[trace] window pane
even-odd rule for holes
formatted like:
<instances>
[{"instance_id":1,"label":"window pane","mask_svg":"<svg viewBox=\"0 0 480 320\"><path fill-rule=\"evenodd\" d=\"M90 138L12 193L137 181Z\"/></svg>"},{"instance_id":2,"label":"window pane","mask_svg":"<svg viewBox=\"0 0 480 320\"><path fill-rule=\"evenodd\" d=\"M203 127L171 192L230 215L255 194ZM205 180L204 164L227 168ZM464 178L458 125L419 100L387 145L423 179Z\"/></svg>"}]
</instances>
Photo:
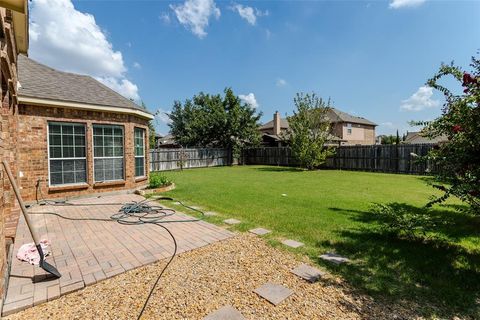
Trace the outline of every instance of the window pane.
<instances>
[{"instance_id":1,"label":"window pane","mask_svg":"<svg viewBox=\"0 0 480 320\"><path fill-rule=\"evenodd\" d=\"M105 136L109 135L109 136L113 135L113 128L110 126L106 126L104 127L103 128L103 133Z\"/></svg>"},{"instance_id":2,"label":"window pane","mask_svg":"<svg viewBox=\"0 0 480 320\"><path fill-rule=\"evenodd\" d=\"M123 147L123 138L121 137L114 137L114 145L116 146Z\"/></svg>"},{"instance_id":3,"label":"window pane","mask_svg":"<svg viewBox=\"0 0 480 320\"><path fill-rule=\"evenodd\" d=\"M75 175L76 183L86 182L86 172L84 171L77 171L79 172L75 172Z\"/></svg>"},{"instance_id":4,"label":"window pane","mask_svg":"<svg viewBox=\"0 0 480 320\"><path fill-rule=\"evenodd\" d=\"M135 176L140 177L138 176L143 176L145 175L144 168L144 158L142 157L137 157L139 158L135 158Z\"/></svg>"},{"instance_id":5,"label":"window pane","mask_svg":"<svg viewBox=\"0 0 480 320\"><path fill-rule=\"evenodd\" d=\"M66 171L74 171L74 160L64 160L63 163L63 169L64 173Z\"/></svg>"},{"instance_id":6,"label":"window pane","mask_svg":"<svg viewBox=\"0 0 480 320\"><path fill-rule=\"evenodd\" d=\"M55 185L62 184L63 182L62 177L62 173L51 173L50 176L50 183L51 185Z\"/></svg>"},{"instance_id":7,"label":"window pane","mask_svg":"<svg viewBox=\"0 0 480 320\"><path fill-rule=\"evenodd\" d=\"M115 149L114 147L114 156L122 157L123 155L123 149L121 146L120 148L116 147Z\"/></svg>"},{"instance_id":8,"label":"window pane","mask_svg":"<svg viewBox=\"0 0 480 320\"><path fill-rule=\"evenodd\" d=\"M62 133L63 135L68 134L73 134L73 125L62 125Z\"/></svg>"},{"instance_id":9,"label":"window pane","mask_svg":"<svg viewBox=\"0 0 480 320\"><path fill-rule=\"evenodd\" d=\"M75 138L75 146L85 146L85 136L76 135Z\"/></svg>"},{"instance_id":10,"label":"window pane","mask_svg":"<svg viewBox=\"0 0 480 320\"><path fill-rule=\"evenodd\" d=\"M50 134L49 141L49 142L51 146L56 145L60 146L61 144L61 135L54 134Z\"/></svg>"},{"instance_id":11,"label":"window pane","mask_svg":"<svg viewBox=\"0 0 480 320\"><path fill-rule=\"evenodd\" d=\"M94 136L94 146L103 146L103 136Z\"/></svg>"},{"instance_id":12,"label":"window pane","mask_svg":"<svg viewBox=\"0 0 480 320\"><path fill-rule=\"evenodd\" d=\"M104 156L107 157L112 157L113 155L113 147L105 147L104 150Z\"/></svg>"},{"instance_id":13,"label":"window pane","mask_svg":"<svg viewBox=\"0 0 480 320\"><path fill-rule=\"evenodd\" d=\"M72 147L63 147L63 153L62 157L65 158L70 158L74 157L74 148Z\"/></svg>"},{"instance_id":14,"label":"window pane","mask_svg":"<svg viewBox=\"0 0 480 320\"><path fill-rule=\"evenodd\" d=\"M60 147L50 147L50 158L61 158L62 156L62 148Z\"/></svg>"},{"instance_id":15,"label":"window pane","mask_svg":"<svg viewBox=\"0 0 480 320\"><path fill-rule=\"evenodd\" d=\"M74 161L75 165L75 171L85 171L86 169L86 161L84 160L76 160Z\"/></svg>"},{"instance_id":16,"label":"window pane","mask_svg":"<svg viewBox=\"0 0 480 320\"><path fill-rule=\"evenodd\" d=\"M80 157L85 157L85 147L81 146L83 147L75 147L75 157L79 158Z\"/></svg>"},{"instance_id":17,"label":"window pane","mask_svg":"<svg viewBox=\"0 0 480 320\"><path fill-rule=\"evenodd\" d=\"M85 128L82 124L82 126L75 126L74 131L75 134L78 135L84 136L85 132Z\"/></svg>"},{"instance_id":18,"label":"window pane","mask_svg":"<svg viewBox=\"0 0 480 320\"><path fill-rule=\"evenodd\" d=\"M58 124L49 124L49 132L51 133L55 133L60 134L61 132L61 126Z\"/></svg>"},{"instance_id":19,"label":"window pane","mask_svg":"<svg viewBox=\"0 0 480 320\"><path fill-rule=\"evenodd\" d=\"M123 170L121 169L117 169L119 170L115 170L114 173L114 180L123 180Z\"/></svg>"},{"instance_id":20,"label":"window pane","mask_svg":"<svg viewBox=\"0 0 480 320\"><path fill-rule=\"evenodd\" d=\"M64 172L63 177L63 183L66 184L70 184L75 183L75 177L74 172Z\"/></svg>"},{"instance_id":21,"label":"window pane","mask_svg":"<svg viewBox=\"0 0 480 320\"><path fill-rule=\"evenodd\" d=\"M50 171L53 173L57 173L62 172L62 161L60 160L51 160L50 163Z\"/></svg>"},{"instance_id":22,"label":"window pane","mask_svg":"<svg viewBox=\"0 0 480 320\"><path fill-rule=\"evenodd\" d=\"M115 135L118 136L123 136L123 132L122 128L120 128L116 127L114 130Z\"/></svg>"},{"instance_id":23,"label":"window pane","mask_svg":"<svg viewBox=\"0 0 480 320\"><path fill-rule=\"evenodd\" d=\"M94 150L94 156L97 157L103 157L104 153L103 155L103 148L101 147L95 147Z\"/></svg>"},{"instance_id":24,"label":"window pane","mask_svg":"<svg viewBox=\"0 0 480 320\"><path fill-rule=\"evenodd\" d=\"M73 135L62 135L62 142L63 146L73 146Z\"/></svg>"},{"instance_id":25,"label":"window pane","mask_svg":"<svg viewBox=\"0 0 480 320\"><path fill-rule=\"evenodd\" d=\"M104 139L104 145L107 146L113 146L113 137L109 136L105 136Z\"/></svg>"},{"instance_id":26,"label":"window pane","mask_svg":"<svg viewBox=\"0 0 480 320\"><path fill-rule=\"evenodd\" d=\"M93 134L96 135L101 135L99 136L103 135L103 131L102 127L96 126L94 126L93 129Z\"/></svg>"}]
</instances>

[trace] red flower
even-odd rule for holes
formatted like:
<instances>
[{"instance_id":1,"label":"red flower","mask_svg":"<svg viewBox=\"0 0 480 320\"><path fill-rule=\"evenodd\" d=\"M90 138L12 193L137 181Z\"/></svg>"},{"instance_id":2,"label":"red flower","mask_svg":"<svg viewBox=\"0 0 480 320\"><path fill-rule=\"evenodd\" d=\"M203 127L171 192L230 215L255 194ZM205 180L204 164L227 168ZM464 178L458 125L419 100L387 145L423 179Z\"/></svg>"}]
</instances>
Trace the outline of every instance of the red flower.
<instances>
[{"instance_id":1,"label":"red flower","mask_svg":"<svg viewBox=\"0 0 480 320\"><path fill-rule=\"evenodd\" d=\"M452 131L455 133L457 133L463 131L463 128L459 125L455 125L452 127Z\"/></svg>"},{"instance_id":2,"label":"red flower","mask_svg":"<svg viewBox=\"0 0 480 320\"><path fill-rule=\"evenodd\" d=\"M476 83L476 79L473 77L468 73L464 73L463 78L463 80L464 86L465 84Z\"/></svg>"}]
</instances>

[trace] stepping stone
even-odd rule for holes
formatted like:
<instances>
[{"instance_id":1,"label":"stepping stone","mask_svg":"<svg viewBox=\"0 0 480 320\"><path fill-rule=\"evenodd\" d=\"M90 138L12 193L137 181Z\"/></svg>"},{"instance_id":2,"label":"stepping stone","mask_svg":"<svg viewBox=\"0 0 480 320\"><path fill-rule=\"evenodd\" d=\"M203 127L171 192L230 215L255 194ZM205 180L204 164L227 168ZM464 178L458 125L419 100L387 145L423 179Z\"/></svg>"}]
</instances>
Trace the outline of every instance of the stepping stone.
<instances>
[{"instance_id":1,"label":"stepping stone","mask_svg":"<svg viewBox=\"0 0 480 320\"><path fill-rule=\"evenodd\" d=\"M230 218L232 219L228 219L224 220L224 223L231 225L233 225L241 223L242 222L236 219Z\"/></svg>"},{"instance_id":2,"label":"stepping stone","mask_svg":"<svg viewBox=\"0 0 480 320\"><path fill-rule=\"evenodd\" d=\"M348 258L340 256L340 255L332 253L325 253L327 254L320 255L320 258L327 261L337 264L346 263L351 261Z\"/></svg>"},{"instance_id":3,"label":"stepping stone","mask_svg":"<svg viewBox=\"0 0 480 320\"><path fill-rule=\"evenodd\" d=\"M272 231L262 228L257 228L249 230L249 232L257 235L264 235L269 233Z\"/></svg>"},{"instance_id":4,"label":"stepping stone","mask_svg":"<svg viewBox=\"0 0 480 320\"><path fill-rule=\"evenodd\" d=\"M253 291L274 305L278 305L280 303L292 294L293 294L293 291L281 285L270 283L267 283Z\"/></svg>"},{"instance_id":5,"label":"stepping stone","mask_svg":"<svg viewBox=\"0 0 480 320\"><path fill-rule=\"evenodd\" d=\"M215 212L208 211L203 213L205 214L203 215L208 216L217 216L217 213Z\"/></svg>"},{"instance_id":6,"label":"stepping stone","mask_svg":"<svg viewBox=\"0 0 480 320\"><path fill-rule=\"evenodd\" d=\"M211 313L204 318L204 320L243 320L245 319L241 313L237 310L231 306L228 305L221 308Z\"/></svg>"},{"instance_id":7,"label":"stepping stone","mask_svg":"<svg viewBox=\"0 0 480 320\"><path fill-rule=\"evenodd\" d=\"M181 203L177 201L173 202L174 205L181 205Z\"/></svg>"},{"instance_id":8,"label":"stepping stone","mask_svg":"<svg viewBox=\"0 0 480 320\"><path fill-rule=\"evenodd\" d=\"M310 266L306 264L302 264L295 268L295 269L291 270L292 273L312 283L317 281L320 277L321 277L326 274L325 273L316 268Z\"/></svg>"},{"instance_id":9,"label":"stepping stone","mask_svg":"<svg viewBox=\"0 0 480 320\"><path fill-rule=\"evenodd\" d=\"M303 246L304 244L300 242L294 240L288 239L287 240L283 240L281 243L285 245L293 248L297 248Z\"/></svg>"}]
</instances>

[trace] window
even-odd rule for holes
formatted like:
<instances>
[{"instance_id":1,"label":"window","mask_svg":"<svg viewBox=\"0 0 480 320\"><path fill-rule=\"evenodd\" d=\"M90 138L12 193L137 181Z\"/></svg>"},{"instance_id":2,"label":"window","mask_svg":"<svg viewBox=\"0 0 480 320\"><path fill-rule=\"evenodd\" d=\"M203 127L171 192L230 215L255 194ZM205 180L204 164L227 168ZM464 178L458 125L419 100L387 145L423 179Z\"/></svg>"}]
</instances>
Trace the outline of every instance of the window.
<instances>
[{"instance_id":1,"label":"window","mask_svg":"<svg viewBox=\"0 0 480 320\"><path fill-rule=\"evenodd\" d=\"M145 176L145 130L140 128L135 128L134 131L134 141L135 163L135 177L141 177Z\"/></svg>"},{"instance_id":2,"label":"window","mask_svg":"<svg viewBox=\"0 0 480 320\"><path fill-rule=\"evenodd\" d=\"M352 134L352 129L350 128L347 129L347 134L350 135Z\"/></svg>"},{"instance_id":3,"label":"window","mask_svg":"<svg viewBox=\"0 0 480 320\"><path fill-rule=\"evenodd\" d=\"M69 184L86 183L86 150L85 125L74 123L49 122L48 125L49 164L49 169L50 177L49 182L51 186Z\"/></svg>"},{"instance_id":4,"label":"window","mask_svg":"<svg viewBox=\"0 0 480 320\"><path fill-rule=\"evenodd\" d=\"M120 180L124 180L124 144L123 139L124 135L122 126L108 125L93 125L94 166L94 181L97 182Z\"/></svg>"}]
</instances>

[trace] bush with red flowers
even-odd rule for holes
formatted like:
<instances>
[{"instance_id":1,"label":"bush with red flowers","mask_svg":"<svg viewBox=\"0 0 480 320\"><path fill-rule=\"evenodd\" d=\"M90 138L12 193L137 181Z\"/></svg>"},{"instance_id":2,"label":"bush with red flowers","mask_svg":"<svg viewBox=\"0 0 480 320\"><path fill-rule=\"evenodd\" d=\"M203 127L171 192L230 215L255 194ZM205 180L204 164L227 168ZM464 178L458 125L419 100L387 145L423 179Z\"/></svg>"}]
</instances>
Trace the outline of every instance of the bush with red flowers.
<instances>
[{"instance_id":1,"label":"bush with red flowers","mask_svg":"<svg viewBox=\"0 0 480 320\"><path fill-rule=\"evenodd\" d=\"M438 180L444 182L440 185L436 185L437 189L444 191L444 195L434 200L429 204L442 202L452 195L457 197L469 205L474 213L480 214L480 59L472 58L472 71L468 73L453 65L442 65L437 73L432 79L428 80L427 84L443 93L446 101L442 110L442 116L427 124L423 131L425 135L431 138L445 135L449 140L431 151L429 157L439 167ZM441 79L448 76L452 76L463 86L463 93L455 94L439 83Z\"/></svg>"}]
</instances>

